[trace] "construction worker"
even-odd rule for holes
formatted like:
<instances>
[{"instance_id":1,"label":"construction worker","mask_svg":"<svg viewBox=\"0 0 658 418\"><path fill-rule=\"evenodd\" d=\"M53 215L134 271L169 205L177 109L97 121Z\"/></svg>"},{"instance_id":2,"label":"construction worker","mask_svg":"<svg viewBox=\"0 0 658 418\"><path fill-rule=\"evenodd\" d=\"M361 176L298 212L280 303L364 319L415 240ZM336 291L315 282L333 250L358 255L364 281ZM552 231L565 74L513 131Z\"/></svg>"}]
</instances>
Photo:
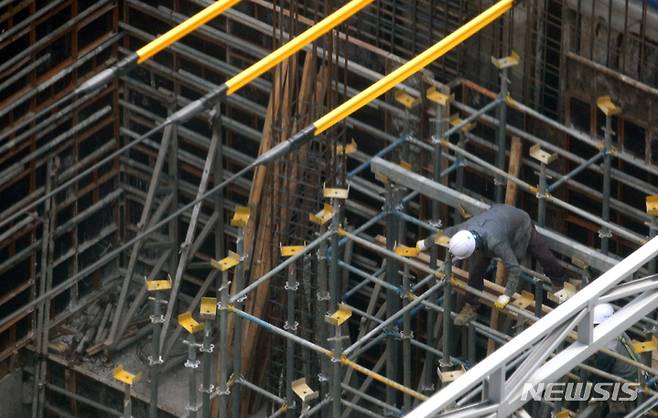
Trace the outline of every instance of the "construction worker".
<instances>
[{"instance_id":1,"label":"construction worker","mask_svg":"<svg viewBox=\"0 0 658 418\"><path fill-rule=\"evenodd\" d=\"M469 274L468 285L479 290L483 290L485 273L493 257L499 258L504 264L507 274L507 283L504 294L499 297L496 303L497 309L502 309L508 304L518 285L521 270L519 264L529 253L539 262L556 289L562 287L567 277L566 272L549 249L544 239L536 230L529 215L523 210L505 204L494 204L487 210L461 223L445 229L442 233L449 237L449 251L455 260L469 260ZM476 316L479 300L475 295L467 293L465 305L455 320L455 325L464 325ZM437 233L425 239L417 242L417 246L422 252L433 244Z\"/></svg>"},{"instance_id":2,"label":"construction worker","mask_svg":"<svg viewBox=\"0 0 658 418\"><path fill-rule=\"evenodd\" d=\"M625 362L611 356L603 352L597 352L592 359L592 365L598 369L631 382L640 382L640 377L639 370L635 367ZM618 337L610 341L606 346L607 349L632 360L639 360L630 346L629 337L624 333ZM607 411L604 416L609 417L623 417L629 412L633 404L632 402L611 401L607 403ZM614 310L613 306L607 303L600 303L594 307L593 318L593 324L598 325L610 318L614 314ZM605 381L606 379L595 376L595 381Z\"/></svg>"}]
</instances>

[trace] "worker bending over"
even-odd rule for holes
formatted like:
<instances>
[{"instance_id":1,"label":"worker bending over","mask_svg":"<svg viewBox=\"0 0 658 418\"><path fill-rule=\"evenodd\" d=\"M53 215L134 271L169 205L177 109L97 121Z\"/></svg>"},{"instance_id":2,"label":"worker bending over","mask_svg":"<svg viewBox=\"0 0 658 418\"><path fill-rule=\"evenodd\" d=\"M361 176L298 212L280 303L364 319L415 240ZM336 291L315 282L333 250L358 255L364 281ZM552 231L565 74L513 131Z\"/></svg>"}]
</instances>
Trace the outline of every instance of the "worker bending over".
<instances>
[{"instance_id":1,"label":"worker bending over","mask_svg":"<svg viewBox=\"0 0 658 418\"><path fill-rule=\"evenodd\" d=\"M450 237L449 251L456 260L469 259L469 274L468 285L479 290L483 290L485 273L492 259L496 257L503 261L507 274L507 283L504 294L499 297L496 303L497 309L502 309L508 304L518 285L521 270L520 263L529 253L539 262L556 289L562 287L567 277L566 272L549 249L544 239L536 230L529 215L525 211L508 205L494 204L487 210L461 223L445 229L442 233ZM465 305L455 320L455 325L463 325L476 316L479 300L475 295L467 293ZM421 251L432 246L437 233L424 240L418 241L417 246Z\"/></svg>"}]
</instances>

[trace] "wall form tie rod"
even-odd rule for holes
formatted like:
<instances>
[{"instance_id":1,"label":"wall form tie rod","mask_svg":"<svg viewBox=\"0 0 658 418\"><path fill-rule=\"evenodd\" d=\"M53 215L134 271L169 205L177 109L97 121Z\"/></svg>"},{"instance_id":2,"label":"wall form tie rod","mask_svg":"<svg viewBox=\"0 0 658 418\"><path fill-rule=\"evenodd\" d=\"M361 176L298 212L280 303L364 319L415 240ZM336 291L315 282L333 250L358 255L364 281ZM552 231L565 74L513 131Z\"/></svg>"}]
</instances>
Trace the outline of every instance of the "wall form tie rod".
<instances>
[{"instance_id":1,"label":"wall form tie rod","mask_svg":"<svg viewBox=\"0 0 658 418\"><path fill-rule=\"evenodd\" d=\"M70 180L56 188L48 194L42 197L0 222L0 227L4 226L20 215L25 213L44 201L50 196L64 189L79 179L89 174L99 167L144 141L150 136L171 124L179 124L184 122L203 111L211 109L218 100L235 92L272 68L279 63L343 22L375 0L353 0L339 9L256 63L233 77L201 98L191 102L187 105L171 115L163 122L132 142L119 149ZM76 92L81 94L90 90L82 85ZM256 161L249 166L249 170L266 161ZM110 80L105 81L99 81L99 86ZM159 37L151 42L147 46L157 41Z\"/></svg>"}]
</instances>

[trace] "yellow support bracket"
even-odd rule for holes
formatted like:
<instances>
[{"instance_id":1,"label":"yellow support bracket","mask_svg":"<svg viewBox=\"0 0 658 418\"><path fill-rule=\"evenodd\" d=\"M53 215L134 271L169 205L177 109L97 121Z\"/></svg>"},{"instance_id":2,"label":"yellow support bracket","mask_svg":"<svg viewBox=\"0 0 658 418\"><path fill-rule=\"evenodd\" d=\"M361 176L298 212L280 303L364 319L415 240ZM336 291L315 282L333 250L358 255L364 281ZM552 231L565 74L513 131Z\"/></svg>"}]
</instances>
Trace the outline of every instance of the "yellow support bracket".
<instances>
[{"instance_id":1,"label":"yellow support bracket","mask_svg":"<svg viewBox=\"0 0 658 418\"><path fill-rule=\"evenodd\" d=\"M450 121L449 121L451 126L456 126L462 123L463 119L460 118L458 114L454 114L450 117ZM465 125L460 129L462 132L467 133L474 129L477 124L475 123L477 122L472 122Z\"/></svg>"},{"instance_id":2,"label":"yellow support bracket","mask_svg":"<svg viewBox=\"0 0 658 418\"><path fill-rule=\"evenodd\" d=\"M152 292L168 290L172 288L172 281L170 276L168 279L156 280L145 280L145 284L148 291Z\"/></svg>"},{"instance_id":3,"label":"yellow support bracket","mask_svg":"<svg viewBox=\"0 0 658 418\"><path fill-rule=\"evenodd\" d=\"M326 188L326 186L323 190L323 197L326 198L335 198L344 200L348 198L349 192L349 187L348 189L338 188Z\"/></svg>"},{"instance_id":4,"label":"yellow support bracket","mask_svg":"<svg viewBox=\"0 0 658 418\"><path fill-rule=\"evenodd\" d=\"M232 251L229 251L229 255L223 259L219 260L211 259L209 264L214 268L223 272L226 271L239 264L241 260L240 255Z\"/></svg>"},{"instance_id":5,"label":"yellow support bracket","mask_svg":"<svg viewBox=\"0 0 658 418\"><path fill-rule=\"evenodd\" d=\"M345 305L341 303L337 311L330 315L326 315L325 318L326 322L336 326L340 326L345 322L352 316L352 312L350 308Z\"/></svg>"},{"instance_id":6,"label":"yellow support bracket","mask_svg":"<svg viewBox=\"0 0 658 418\"><path fill-rule=\"evenodd\" d=\"M414 247L410 247L402 245L396 245L394 249L394 252L398 255L405 257L416 257L420 254L420 250L418 248Z\"/></svg>"},{"instance_id":7,"label":"yellow support bracket","mask_svg":"<svg viewBox=\"0 0 658 418\"><path fill-rule=\"evenodd\" d=\"M648 215L653 216L658 216L658 195L652 195L646 197L646 211Z\"/></svg>"},{"instance_id":8,"label":"yellow support bracket","mask_svg":"<svg viewBox=\"0 0 658 418\"><path fill-rule=\"evenodd\" d=\"M622 108L618 106L612 101L611 97L606 95L601 97L597 98L597 107L608 117L616 115L621 112Z\"/></svg>"},{"instance_id":9,"label":"yellow support bracket","mask_svg":"<svg viewBox=\"0 0 658 418\"><path fill-rule=\"evenodd\" d=\"M309 214L309 219L310 221L319 225L323 225L329 221L333 216L333 208L331 204L325 203L323 209L315 214Z\"/></svg>"},{"instance_id":10,"label":"yellow support bracket","mask_svg":"<svg viewBox=\"0 0 658 418\"><path fill-rule=\"evenodd\" d=\"M125 370L121 364L113 369L113 378L125 384L130 385L136 383L140 380L142 376L142 372L136 373L138 374L133 374Z\"/></svg>"},{"instance_id":11,"label":"yellow support bracket","mask_svg":"<svg viewBox=\"0 0 658 418\"><path fill-rule=\"evenodd\" d=\"M397 90L395 93L395 100L406 108L411 109L417 105L421 99L415 98L403 90Z\"/></svg>"},{"instance_id":12,"label":"yellow support bracket","mask_svg":"<svg viewBox=\"0 0 658 418\"><path fill-rule=\"evenodd\" d=\"M520 61L520 56L513 50L510 56L499 58L491 57L491 63L499 69L507 68L518 65Z\"/></svg>"},{"instance_id":13,"label":"yellow support bracket","mask_svg":"<svg viewBox=\"0 0 658 418\"><path fill-rule=\"evenodd\" d=\"M306 382L305 378L299 378L301 379L294 380L291 384L292 389L295 394L305 403L309 402L319 397L319 392L313 391L310 387Z\"/></svg>"},{"instance_id":14,"label":"yellow support bracket","mask_svg":"<svg viewBox=\"0 0 658 418\"><path fill-rule=\"evenodd\" d=\"M451 382L455 380L465 373L464 367L460 364L458 369L450 371L450 370L443 371L440 367L437 367L437 373L439 378L441 382L445 384Z\"/></svg>"},{"instance_id":15,"label":"yellow support bracket","mask_svg":"<svg viewBox=\"0 0 658 418\"><path fill-rule=\"evenodd\" d=\"M353 138L349 144L344 145L340 144L336 145L336 153L337 155L341 155L345 154L348 155L353 153L357 151L357 144Z\"/></svg>"},{"instance_id":16,"label":"yellow support bracket","mask_svg":"<svg viewBox=\"0 0 658 418\"><path fill-rule=\"evenodd\" d=\"M231 225L244 228L248 223L250 216L250 207L237 206L233 216L231 220Z\"/></svg>"},{"instance_id":17,"label":"yellow support bracket","mask_svg":"<svg viewBox=\"0 0 658 418\"><path fill-rule=\"evenodd\" d=\"M439 232L436 236L434 241L435 243L436 244L445 248L449 248L450 237L443 233L444 232Z\"/></svg>"},{"instance_id":18,"label":"yellow support bracket","mask_svg":"<svg viewBox=\"0 0 658 418\"><path fill-rule=\"evenodd\" d=\"M376 172L375 175L375 179L379 181L384 184L388 184L389 180L388 177L380 173Z\"/></svg>"},{"instance_id":19,"label":"yellow support bracket","mask_svg":"<svg viewBox=\"0 0 658 418\"><path fill-rule=\"evenodd\" d=\"M402 160L399 164L402 168L408 171L412 171L412 164L406 161Z\"/></svg>"},{"instance_id":20,"label":"yellow support bracket","mask_svg":"<svg viewBox=\"0 0 658 418\"><path fill-rule=\"evenodd\" d=\"M280 253L282 257L289 257L297 254L301 252L305 249L305 245L301 245L281 246L280 244Z\"/></svg>"},{"instance_id":21,"label":"yellow support bracket","mask_svg":"<svg viewBox=\"0 0 658 418\"><path fill-rule=\"evenodd\" d=\"M204 324L199 322L194 319L191 312L186 312L181 314L177 317L179 325L189 332L190 334L194 334L204 329Z\"/></svg>"},{"instance_id":22,"label":"yellow support bracket","mask_svg":"<svg viewBox=\"0 0 658 418\"><path fill-rule=\"evenodd\" d=\"M534 144L536 145L531 146L529 152L530 156L544 164L548 165L557 159L558 155L556 152L552 154L542 149L539 144Z\"/></svg>"},{"instance_id":23,"label":"yellow support bracket","mask_svg":"<svg viewBox=\"0 0 658 418\"><path fill-rule=\"evenodd\" d=\"M426 91L426 97L431 101L441 105L445 107L447 105L454 99L454 95L447 95L440 92L435 86L430 86Z\"/></svg>"},{"instance_id":24,"label":"yellow support bracket","mask_svg":"<svg viewBox=\"0 0 658 418\"><path fill-rule=\"evenodd\" d=\"M635 353L641 353L653 351L658 348L658 342L655 335L653 335L650 341L642 341L632 340L630 345L632 349Z\"/></svg>"},{"instance_id":25,"label":"yellow support bracket","mask_svg":"<svg viewBox=\"0 0 658 418\"><path fill-rule=\"evenodd\" d=\"M531 305L534 301L534 295L531 293L527 291L522 291L519 297L515 298L515 300L511 303L515 306L521 309L524 309Z\"/></svg>"},{"instance_id":26,"label":"yellow support bracket","mask_svg":"<svg viewBox=\"0 0 658 418\"><path fill-rule=\"evenodd\" d=\"M217 299L214 297L202 297L200 305L200 317L205 320L210 320L215 319L217 310Z\"/></svg>"}]
</instances>

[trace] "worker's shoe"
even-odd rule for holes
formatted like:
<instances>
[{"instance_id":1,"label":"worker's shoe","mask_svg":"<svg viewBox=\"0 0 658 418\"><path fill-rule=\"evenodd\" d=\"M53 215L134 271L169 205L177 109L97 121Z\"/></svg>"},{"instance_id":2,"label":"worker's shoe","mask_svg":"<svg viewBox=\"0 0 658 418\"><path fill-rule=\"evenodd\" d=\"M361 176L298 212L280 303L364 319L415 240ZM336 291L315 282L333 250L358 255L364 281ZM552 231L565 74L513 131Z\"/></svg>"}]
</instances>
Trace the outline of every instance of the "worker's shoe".
<instances>
[{"instance_id":1,"label":"worker's shoe","mask_svg":"<svg viewBox=\"0 0 658 418\"><path fill-rule=\"evenodd\" d=\"M495 305L496 309L501 310L503 309L509 304L510 300L510 296L503 294L498 297L495 303Z\"/></svg>"},{"instance_id":2,"label":"worker's shoe","mask_svg":"<svg viewBox=\"0 0 658 418\"><path fill-rule=\"evenodd\" d=\"M465 303L462 309L458 314L455 319L455 326L463 326L472 320L477 316L477 307L474 306L468 303Z\"/></svg>"}]
</instances>

